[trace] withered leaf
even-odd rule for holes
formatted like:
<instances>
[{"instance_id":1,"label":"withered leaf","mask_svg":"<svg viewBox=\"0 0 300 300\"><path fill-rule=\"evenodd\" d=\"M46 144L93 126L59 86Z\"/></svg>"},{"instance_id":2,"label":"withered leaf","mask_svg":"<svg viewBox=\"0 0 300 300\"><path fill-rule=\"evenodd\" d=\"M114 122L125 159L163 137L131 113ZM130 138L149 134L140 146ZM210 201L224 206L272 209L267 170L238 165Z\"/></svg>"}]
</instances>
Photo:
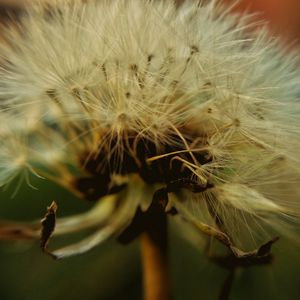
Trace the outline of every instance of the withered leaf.
<instances>
[{"instance_id":1,"label":"withered leaf","mask_svg":"<svg viewBox=\"0 0 300 300\"><path fill-rule=\"evenodd\" d=\"M55 201L53 201L49 207L45 216L41 221L42 226L40 242L40 246L43 251L44 252L52 256L51 252L49 251L47 247L50 239L54 231L56 223L56 217L57 205Z\"/></svg>"}]
</instances>

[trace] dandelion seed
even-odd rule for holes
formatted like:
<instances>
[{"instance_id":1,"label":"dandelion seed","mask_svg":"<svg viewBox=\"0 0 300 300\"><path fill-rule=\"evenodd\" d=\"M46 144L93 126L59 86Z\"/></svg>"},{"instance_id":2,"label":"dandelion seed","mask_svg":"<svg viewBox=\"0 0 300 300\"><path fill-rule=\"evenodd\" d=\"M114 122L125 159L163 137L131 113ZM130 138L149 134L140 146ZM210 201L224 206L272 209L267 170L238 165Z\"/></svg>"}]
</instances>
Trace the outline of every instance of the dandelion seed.
<instances>
[{"instance_id":1,"label":"dandelion seed","mask_svg":"<svg viewBox=\"0 0 300 300\"><path fill-rule=\"evenodd\" d=\"M291 224L299 218L300 138L299 80L298 57L293 54L286 54L278 41L270 37L265 29L252 31L251 17L232 14L215 1L201 4L187 1L178 8L170 1L90 1L86 2L74 1L54 1L50 7L40 4L29 8L17 29L7 30L0 52L1 67L0 78L1 120L7 124L7 130L1 127L0 168L0 186L9 183L24 169L54 181L86 200L100 202L89 215L59 222L52 235L81 230L90 216L92 226L99 225L99 230L79 243L50 253L59 258L87 251L109 237L117 236L124 241L129 241L154 225L154 218L175 214L191 224L191 230L197 229L216 238L228 247L236 257L243 257L245 251L271 240L265 247L270 248L273 230L278 230L279 234L292 236ZM253 257L269 251L258 250L250 253Z\"/></svg>"}]
</instances>

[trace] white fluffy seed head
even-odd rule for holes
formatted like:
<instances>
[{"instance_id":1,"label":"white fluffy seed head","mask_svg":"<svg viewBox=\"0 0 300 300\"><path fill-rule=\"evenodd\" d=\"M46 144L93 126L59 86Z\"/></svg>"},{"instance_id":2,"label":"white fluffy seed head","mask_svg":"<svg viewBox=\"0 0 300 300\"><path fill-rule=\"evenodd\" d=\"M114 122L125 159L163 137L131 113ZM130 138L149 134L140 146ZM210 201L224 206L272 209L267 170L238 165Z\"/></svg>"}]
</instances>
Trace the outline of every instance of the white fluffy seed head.
<instances>
[{"instance_id":1,"label":"white fluffy seed head","mask_svg":"<svg viewBox=\"0 0 300 300\"><path fill-rule=\"evenodd\" d=\"M52 2L50 8L40 4L30 8L19 25L6 32L6 38L0 49L0 87L1 123L8 123L9 130L0 129L1 140L0 155L0 185L7 184L24 166L70 187L75 172L86 172L80 163L85 152L86 159L105 148L120 155L116 165L121 165L127 136L153 141L158 151L163 151L165 145L173 145L182 150L174 159L182 162L182 167L190 169L192 177L202 183L211 182L215 186L207 192L193 197L195 205L185 205L195 214L195 206L203 209L203 203L211 203L224 219L225 230L234 237L239 231L236 226L256 228L256 224L272 222L277 227L283 216L299 215L300 139L299 79L298 58L285 53L278 41L271 38L265 28L254 32L250 17L233 15L215 1L204 4L188 1L178 8L170 1L123 0L86 2L73 0ZM193 154L205 150L212 159L202 165ZM181 203L189 203L190 193L183 199L176 199ZM117 174L119 166L114 166L110 172ZM16 146L20 139L27 142Z\"/></svg>"}]
</instances>

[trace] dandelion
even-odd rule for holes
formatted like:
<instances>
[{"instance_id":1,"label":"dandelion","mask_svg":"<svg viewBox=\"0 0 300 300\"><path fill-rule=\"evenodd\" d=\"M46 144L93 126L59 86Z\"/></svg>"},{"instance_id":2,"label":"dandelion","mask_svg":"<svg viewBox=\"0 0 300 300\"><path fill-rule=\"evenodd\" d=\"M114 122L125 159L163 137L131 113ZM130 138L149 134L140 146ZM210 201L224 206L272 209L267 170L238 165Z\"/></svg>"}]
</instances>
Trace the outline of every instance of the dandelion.
<instances>
[{"instance_id":1,"label":"dandelion","mask_svg":"<svg viewBox=\"0 0 300 300\"><path fill-rule=\"evenodd\" d=\"M38 3L28 9L19 23L5 32L5 41L0 47L0 139L0 186L6 185L22 174L29 181L30 174L51 180L71 191L80 198L96 203L89 213L56 220L56 203L50 206L41 227L36 224L32 226L3 225L0 230L0 238L39 238L41 229L41 248L57 259L85 252L111 237L116 237L125 244L142 234L145 255L151 260L150 266L145 259L146 281L155 273L156 279L164 288L147 299L167 299L166 224L167 216L172 216L180 222L188 223L190 232L197 231L218 240L226 246L236 260L236 265L251 264L270 261L270 248L276 239L274 233L295 238L295 224L299 215L300 142L299 127L300 122L298 57L293 54L286 54L279 41L270 37L266 29L253 30L256 26L250 16L237 16L214 0L207 3L187 1L178 7L170 0L160 2L143 0L85 1L71 0L47 4ZM97 228L94 233L76 244L52 251L48 248L49 237L81 230L86 228ZM153 271L153 262L159 265L158 272Z\"/></svg>"}]
</instances>

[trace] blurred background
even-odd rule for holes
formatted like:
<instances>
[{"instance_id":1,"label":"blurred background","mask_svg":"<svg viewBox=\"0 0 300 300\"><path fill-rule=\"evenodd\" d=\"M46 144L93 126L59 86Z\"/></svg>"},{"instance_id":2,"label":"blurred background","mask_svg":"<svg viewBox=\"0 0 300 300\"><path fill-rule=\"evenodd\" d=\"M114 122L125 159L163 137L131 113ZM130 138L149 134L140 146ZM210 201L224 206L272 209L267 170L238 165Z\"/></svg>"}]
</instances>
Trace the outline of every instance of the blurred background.
<instances>
[{"instance_id":1,"label":"blurred background","mask_svg":"<svg viewBox=\"0 0 300 300\"><path fill-rule=\"evenodd\" d=\"M73 300L85 299L90 300L102 299L107 300L120 299L129 300L142 299L142 279L139 246L138 240L125 247L114 241L108 241L86 254L60 261L54 261L40 251L38 242L18 242L10 243L0 242L0 299L19 300L52 300L56 299ZM300 250L283 238L274 246L275 261L272 265L241 270L237 272L230 299L236 300L241 299L275 299L296 300L300 299ZM171 220L170 253L173 296L175 300L188 299L192 300L201 299L212 300L216 299L221 286L228 275L227 271L211 263L198 249L176 234L177 230L173 230L174 225ZM15 182L6 190L0 190L0 219L8 219L26 221L40 219L45 213L46 207L55 199L59 205L58 216L66 216L85 211L90 208L90 204L77 199L72 195L51 183L41 180L36 180L31 183L39 189L34 190L26 186L22 187L15 197L11 197L15 187ZM300 38L300 0L241 0L235 9L242 11L259 12L257 18L268 20L270 29L274 35L280 35L287 44ZM22 8L30 0L0 0L0 37L2 26L9 24L11 17L16 17L22 12ZM75 235L63 240L64 244L78 239L81 235ZM53 246L59 245L63 241L58 240ZM231 4L232 0L223 0Z\"/></svg>"},{"instance_id":2,"label":"blurred background","mask_svg":"<svg viewBox=\"0 0 300 300\"><path fill-rule=\"evenodd\" d=\"M139 246L138 240L127 246L120 245L115 241L108 241L85 254L58 261L42 253L39 247L39 242L2 242L0 244L0 299L7 300L55 300L59 299L70 300L118 300L137 300L142 299L142 279ZM272 300L298 300L300 293L300 258L299 249L282 238L272 247L275 259L271 265L238 270L234 282L230 299L237 300ZM173 300L196 300L200 299L217 300L222 285L228 275L228 271L222 269L207 259L202 251L178 235L178 227L170 219L170 253ZM33 186L38 186L38 190L33 190L28 187L21 188L15 197L11 198L15 185L10 186L7 191L0 192L0 218L27 221L37 220L44 216L46 208L55 199L58 204L58 217L82 212L90 208L90 204L75 198L67 192L54 185L38 179L32 181ZM82 233L52 241L49 248L54 249L60 245L69 243L82 237Z\"/></svg>"}]
</instances>

